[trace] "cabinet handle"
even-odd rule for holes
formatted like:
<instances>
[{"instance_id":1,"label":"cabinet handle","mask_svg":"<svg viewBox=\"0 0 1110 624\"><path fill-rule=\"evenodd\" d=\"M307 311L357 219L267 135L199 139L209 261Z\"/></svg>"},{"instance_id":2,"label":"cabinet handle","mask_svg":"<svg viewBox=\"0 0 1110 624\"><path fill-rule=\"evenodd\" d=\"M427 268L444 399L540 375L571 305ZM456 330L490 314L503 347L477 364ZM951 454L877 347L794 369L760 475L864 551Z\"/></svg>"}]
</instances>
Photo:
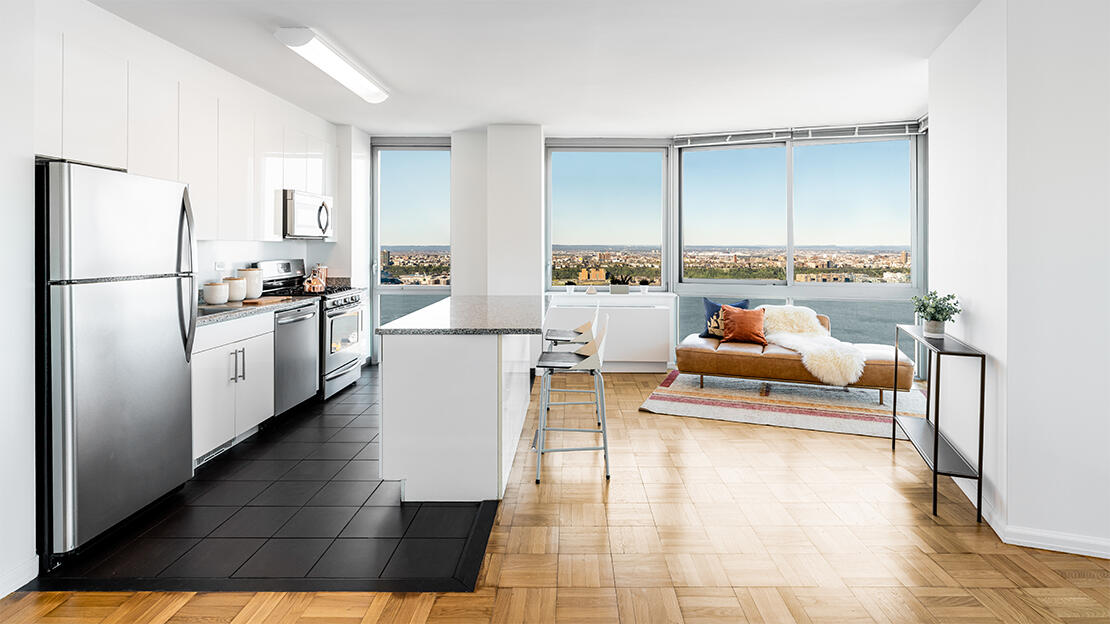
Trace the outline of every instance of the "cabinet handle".
<instances>
[{"instance_id":1,"label":"cabinet handle","mask_svg":"<svg viewBox=\"0 0 1110 624\"><path fill-rule=\"evenodd\" d=\"M238 383L238 354L239 356L238 350L235 350L229 354L233 356L233 374L229 380L233 382Z\"/></svg>"},{"instance_id":2,"label":"cabinet handle","mask_svg":"<svg viewBox=\"0 0 1110 624\"><path fill-rule=\"evenodd\" d=\"M240 374L239 379L246 381L246 364L245 347L239 350L242 354L242 359L241 370Z\"/></svg>"}]
</instances>

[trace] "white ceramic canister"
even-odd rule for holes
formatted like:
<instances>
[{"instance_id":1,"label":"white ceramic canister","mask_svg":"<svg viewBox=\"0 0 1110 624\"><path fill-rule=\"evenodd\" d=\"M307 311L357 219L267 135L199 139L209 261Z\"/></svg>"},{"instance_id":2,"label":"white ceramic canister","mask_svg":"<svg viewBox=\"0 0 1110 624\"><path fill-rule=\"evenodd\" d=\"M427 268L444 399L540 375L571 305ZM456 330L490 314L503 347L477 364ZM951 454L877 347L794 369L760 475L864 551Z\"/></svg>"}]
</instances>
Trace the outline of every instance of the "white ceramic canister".
<instances>
[{"instance_id":1,"label":"white ceramic canister","mask_svg":"<svg viewBox=\"0 0 1110 624\"><path fill-rule=\"evenodd\" d=\"M208 304L217 305L227 303L229 298L229 288L227 283L223 282L208 282L203 285L203 295L204 301Z\"/></svg>"},{"instance_id":2,"label":"white ceramic canister","mask_svg":"<svg viewBox=\"0 0 1110 624\"><path fill-rule=\"evenodd\" d=\"M241 301L245 298L246 292L246 280L241 277L228 277L223 280L228 286L228 300L233 301Z\"/></svg>"},{"instance_id":3,"label":"white ceramic canister","mask_svg":"<svg viewBox=\"0 0 1110 624\"><path fill-rule=\"evenodd\" d=\"M242 268L237 271L238 277L245 278L245 299L255 299L261 296L263 286L261 269L257 268Z\"/></svg>"}]
</instances>

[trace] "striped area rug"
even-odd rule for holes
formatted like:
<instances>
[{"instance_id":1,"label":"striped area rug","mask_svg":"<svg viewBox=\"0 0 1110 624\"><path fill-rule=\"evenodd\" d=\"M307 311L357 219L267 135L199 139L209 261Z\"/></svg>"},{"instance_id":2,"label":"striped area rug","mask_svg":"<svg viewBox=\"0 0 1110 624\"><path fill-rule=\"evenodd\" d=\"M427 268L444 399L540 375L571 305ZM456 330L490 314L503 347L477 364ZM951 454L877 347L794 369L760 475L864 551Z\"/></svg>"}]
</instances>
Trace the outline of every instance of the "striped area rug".
<instances>
[{"instance_id":1,"label":"striped area rug","mask_svg":"<svg viewBox=\"0 0 1110 624\"><path fill-rule=\"evenodd\" d=\"M874 390L769 382L705 376L705 388L699 387L699 376L671 371L641 406L640 410L654 413L822 431L882 437L890 437L892 423L891 392L885 392L884 405L879 404L879 392ZM920 389L900 393L898 397L899 414L924 417L925 395ZM899 429L899 437L904 437Z\"/></svg>"}]
</instances>

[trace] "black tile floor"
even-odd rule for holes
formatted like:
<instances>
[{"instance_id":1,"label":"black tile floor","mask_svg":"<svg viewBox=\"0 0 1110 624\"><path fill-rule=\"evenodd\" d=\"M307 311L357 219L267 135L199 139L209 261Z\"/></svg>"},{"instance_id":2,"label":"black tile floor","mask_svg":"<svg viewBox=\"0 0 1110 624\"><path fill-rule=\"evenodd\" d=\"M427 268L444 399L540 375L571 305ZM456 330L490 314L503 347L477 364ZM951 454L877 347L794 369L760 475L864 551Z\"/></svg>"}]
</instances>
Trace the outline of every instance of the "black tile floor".
<instances>
[{"instance_id":1,"label":"black tile floor","mask_svg":"<svg viewBox=\"0 0 1110 624\"><path fill-rule=\"evenodd\" d=\"M27 589L53 590L94 589L229 591L473 591L491 528L497 503L400 503L400 482L381 481L379 464L380 392L377 367L366 367L359 381L327 402L311 401L265 424L258 433L203 465L185 486L51 572L28 584Z\"/></svg>"}]
</instances>

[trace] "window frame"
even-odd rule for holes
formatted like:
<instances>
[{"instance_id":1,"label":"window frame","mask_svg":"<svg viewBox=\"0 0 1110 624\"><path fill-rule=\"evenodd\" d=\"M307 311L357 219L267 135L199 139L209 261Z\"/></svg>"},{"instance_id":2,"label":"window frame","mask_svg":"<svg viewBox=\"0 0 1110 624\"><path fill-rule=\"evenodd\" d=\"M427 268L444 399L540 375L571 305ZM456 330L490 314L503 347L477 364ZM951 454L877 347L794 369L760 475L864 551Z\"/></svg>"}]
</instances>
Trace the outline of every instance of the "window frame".
<instances>
[{"instance_id":1,"label":"window frame","mask_svg":"<svg viewBox=\"0 0 1110 624\"><path fill-rule=\"evenodd\" d=\"M731 296L741 293L751 298L784 299L789 303L796 299L859 300L904 300L925 290L928 283L924 274L926 242L926 216L927 200L921 180L927 173L925 169L927 139L923 141L918 134L901 137L878 137L805 139L789 138L739 144L675 147L676 181L672 202L672 247L676 256L671 277L674 291L677 295L718 297ZM793 151L796 144L808 145L875 142L905 140L909 142L910 156L910 193L913 203L910 219L911 278L909 284L795 282L794 277L794 252ZM741 149L770 145L785 145L787 164L786 188L787 242L786 281L746 280L683 279L681 274L682 252L682 154L684 150Z\"/></svg>"},{"instance_id":2,"label":"window frame","mask_svg":"<svg viewBox=\"0 0 1110 624\"><path fill-rule=\"evenodd\" d=\"M552 238L553 216L552 155L556 152L656 152L661 155L660 242L660 284L649 286L649 292L667 292L672 290L668 270L672 251L669 246L672 175L671 165L673 145L672 140L644 139L548 139L545 143L545 216L544 232L546 253L545 260L545 292L565 292L565 287L552 285L553 261L553 242ZM585 292L588 286L575 285L574 292ZM594 286L600 292L609 292L609 286Z\"/></svg>"},{"instance_id":3,"label":"window frame","mask_svg":"<svg viewBox=\"0 0 1110 624\"><path fill-rule=\"evenodd\" d=\"M380 228L380 156L382 151L445 151L451 156L451 143L449 137L433 137L395 138L371 137L371 193L372 237L371 282L376 293L403 294L429 294L438 292L450 294L452 286L448 285L380 284L382 267L380 263L381 256ZM450 219L450 201L447 213ZM451 244L449 239L448 247L450 254Z\"/></svg>"}]
</instances>

